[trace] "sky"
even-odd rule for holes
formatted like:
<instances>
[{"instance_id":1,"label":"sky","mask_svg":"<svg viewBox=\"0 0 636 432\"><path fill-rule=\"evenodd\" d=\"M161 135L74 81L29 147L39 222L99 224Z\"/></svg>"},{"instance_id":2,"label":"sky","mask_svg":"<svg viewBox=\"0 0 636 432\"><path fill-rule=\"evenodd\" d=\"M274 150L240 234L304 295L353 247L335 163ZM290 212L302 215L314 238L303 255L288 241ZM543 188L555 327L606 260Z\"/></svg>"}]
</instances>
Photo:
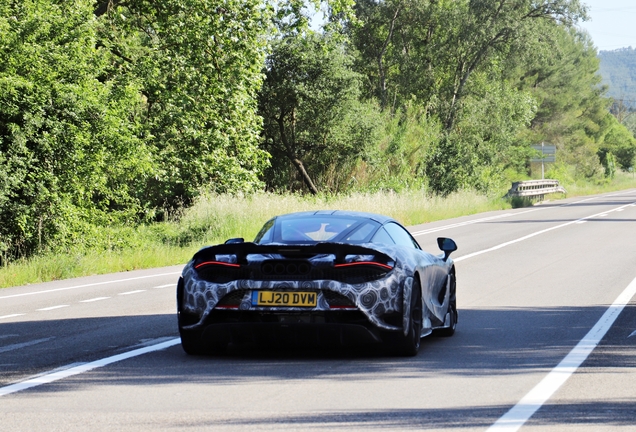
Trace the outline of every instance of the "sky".
<instances>
[{"instance_id":1,"label":"sky","mask_svg":"<svg viewBox=\"0 0 636 432\"><path fill-rule=\"evenodd\" d=\"M629 47L636 48L636 0L582 0L588 7L588 14L590 18L585 22L580 23L580 27L586 29L591 36L596 46L599 51L614 50L625 47Z\"/></svg>"}]
</instances>

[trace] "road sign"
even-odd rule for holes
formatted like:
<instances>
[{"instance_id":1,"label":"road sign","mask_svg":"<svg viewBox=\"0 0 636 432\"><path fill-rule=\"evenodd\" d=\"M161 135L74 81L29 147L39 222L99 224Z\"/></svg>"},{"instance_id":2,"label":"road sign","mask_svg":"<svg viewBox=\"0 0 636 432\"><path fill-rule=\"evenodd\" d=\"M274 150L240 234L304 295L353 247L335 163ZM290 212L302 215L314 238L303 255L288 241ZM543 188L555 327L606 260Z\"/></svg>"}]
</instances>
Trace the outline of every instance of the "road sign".
<instances>
[{"instance_id":1,"label":"road sign","mask_svg":"<svg viewBox=\"0 0 636 432\"><path fill-rule=\"evenodd\" d=\"M531 159L531 162L552 162L552 163L556 161L555 155L546 155L542 158L539 158Z\"/></svg>"},{"instance_id":2,"label":"road sign","mask_svg":"<svg viewBox=\"0 0 636 432\"><path fill-rule=\"evenodd\" d=\"M539 145L532 145L531 147L535 150L541 153L540 157L531 158L530 161L533 162L540 162L542 165L542 180L544 177L544 163L548 162L552 163L556 161L556 146L549 144L542 143Z\"/></svg>"},{"instance_id":3,"label":"road sign","mask_svg":"<svg viewBox=\"0 0 636 432\"><path fill-rule=\"evenodd\" d=\"M551 145L547 144L549 145L532 145L532 148L544 154L555 154L556 152L556 147L555 145Z\"/></svg>"}]
</instances>

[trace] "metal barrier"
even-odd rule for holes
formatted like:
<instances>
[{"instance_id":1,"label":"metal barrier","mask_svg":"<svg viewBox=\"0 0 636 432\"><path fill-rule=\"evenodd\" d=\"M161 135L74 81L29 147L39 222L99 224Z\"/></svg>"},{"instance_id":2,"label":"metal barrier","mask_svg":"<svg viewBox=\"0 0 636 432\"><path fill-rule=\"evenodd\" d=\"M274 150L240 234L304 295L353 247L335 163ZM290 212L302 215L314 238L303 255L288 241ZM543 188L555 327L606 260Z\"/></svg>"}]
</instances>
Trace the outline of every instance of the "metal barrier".
<instances>
[{"instance_id":1,"label":"metal barrier","mask_svg":"<svg viewBox=\"0 0 636 432\"><path fill-rule=\"evenodd\" d=\"M534 180L514 182L511 188L506 195L506 197L539 197L540 200L543 200L544 195L552 193L567 193L565 189L561 186L559 184L558 180L544 179L546 180Z\"/></svg>"}]
</instances>

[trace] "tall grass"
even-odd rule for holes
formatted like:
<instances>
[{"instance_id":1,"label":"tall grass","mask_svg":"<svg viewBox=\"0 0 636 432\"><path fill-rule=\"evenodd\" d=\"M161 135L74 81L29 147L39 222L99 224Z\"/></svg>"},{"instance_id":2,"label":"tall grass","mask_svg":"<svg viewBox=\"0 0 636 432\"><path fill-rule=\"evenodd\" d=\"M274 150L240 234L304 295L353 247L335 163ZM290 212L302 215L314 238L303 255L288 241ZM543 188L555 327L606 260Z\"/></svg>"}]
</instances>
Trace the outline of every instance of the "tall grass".
<instances>
[{"instance_id":1,"label":"tall grass","mask_svg":"<svg viewBox=\"0 0 636 432\"><path fill-rule=\"evenodd\" d=\"M379 213L391 216L406 225L410 225L486 211L511 207L505 200L477 194L473 192L459 192L444 198L428 195L422 191L358 193L342 196L305 197L297 195L258 194L242 197L234 197L226 195L209 195L201 197L192 208L186 210L180 219L181 236L189 236L196 232L199 239L204 239L209 243L219 242L232 237L254 238L263 223L275 215L293 212L327 209L349 210Z\"/></svg>"},{"instance_id":2,"label":"tall grass","mask_svg":"<svg viewBox=\"0 0 636 432\"><path fill-rule=\"evenodd\" d=\"M181 210L166 222L136 228L117 226L103 227L108 243L92 250L71 247L53 252L46 252L32 258L14 262L0 269L0 288L81 276L164 266L186 263L195 251L206 245L219 243L229 238L240 237L251 241L265 221L276 215L292 212L325 209L338 209L371 212L389 215L406 225L412 225L487 211L511 208L510 201L500 198L505 192L492 196L481 195L471 191L462 191L443 198L412 190L398 193L392 192L357 193L346 195L310 197L297 195L278 195L265 193L243 196L204 194L189 208ZM569 197L636 187L636 180L628 173L619 173L614 181L608 184L596 185L574 183L565 185Z\"/></svg>"}]
</instances>

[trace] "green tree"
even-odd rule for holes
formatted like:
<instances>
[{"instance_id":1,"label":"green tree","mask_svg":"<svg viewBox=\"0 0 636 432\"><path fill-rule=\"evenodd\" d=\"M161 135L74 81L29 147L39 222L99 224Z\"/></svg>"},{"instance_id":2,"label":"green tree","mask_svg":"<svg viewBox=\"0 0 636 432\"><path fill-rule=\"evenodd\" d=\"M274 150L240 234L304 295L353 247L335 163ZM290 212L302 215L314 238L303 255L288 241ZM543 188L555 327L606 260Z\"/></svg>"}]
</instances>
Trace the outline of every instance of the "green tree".
<instances>
[{"instance_id":1,"label":"green tree","mask_svg":"<svg viewBox=\"0 0 636 432\"><path fill-rule=\"evenodd\" d=\"M362 25L351 30L352 37L360 53L358 68L369 77L367 94L379 98L382 107L395 111L414 96L429 110L429 115L443 124L445 135L436 151L428 160L427 172L430 187L436 192L447 193L464 186L479 183L482 175L458 162L457 156L476 158L468 167L487 166L493 172L501 171L497 161L485 156L487 152L481 150L486 142L500 141L471 127L467 129L459 126L464 120L461 116L471 116L475 107L489 105L487 90L497 82L506 81L495 93L512 98L501 104L490 105L489 112L490 118L506 118L510 121L518 121L513 125L495 125L502 135L510 136L509 130L522 131L533 104L524 91L516 92L514 83L506 79L502 66L515 58L521 58L523 63L532 52L548 53L551 43L550 36L552 29L570 26L585 15L585 10L578 0L482 0L446 2L390 0L386 2L363 0L356 5L356 14ZM510 110L508 106L516 106L522 111ZM524 101L525 109L519 106L518 101ZM506 151L507 157L518 152ZM476 135L468 136L469 130Z\"/></svg>"},{"instance_id":2,"label":"green tree","mask_svg":"<svg viewBox=\"0 0 636 432\"><path fill-rule=\"evenodd\" d=\"M62 1L22 0L0 3L0 180L0 250L6 259L31 253L56 238L75 231L96 213L111 213L113 219L134 217L141 207L131 192L137 187L138 179L150 171L149 149L137 138L138 126L135 115L140 100L135 90L118 84L103 75L108 53L95 47L96 32L91 0Z\"/></svg>"},{"instance_id":3,"label":"green tree","mask_svg":"<svg viewBox=\"0 0 636 432\"><path fill-rule=\"evenodd\" d=\"M258 147L261 121L257 114L256 94L262 82L261 71L267 47L267 37L270 31L272 11L258 0L169 0L158 2L147 0L111 2L97 10L103 14L100 41L113 55L110 73L139 87L143 101L141 138L152 148L156 170L148 180L142 199L156 206L188 203L203 186L219 192L256 189L262 186L258 176L267 165L268 155Z\"/></svg>"},{"instance_id":4,"label":"green tree","mask_svg":"<svg viewBox=\"0 0 636 432\"><path fill-rule=\"evenodd\" d=\"M343 170L364 153L366 144L372 140L376 130L374 106L359 102L361 76L351 70L351 58L338 38L309 32L304 35L289 35L275 42L271 53L267 59L265 69L266 79L259 96L259 111L264 120L263 134L266 148L273 156L271 169L267 178L270 186L285 187L279 182L291 178L287 168L290 162L310 193L318 193L319 187L313 179L324 177L329 171L342 174Z\"/></svg>"},{"instance_id":5,"label":"green tree","mask_svg":"<svg viewBox=\"0 0 636 432\"><path fill-rule=\"evenodd\" d=\"M615 156L619 166L629 168L629 162L634 154L634 140L628 130L611 115L608 109L611 101L604 97L605 88L600 85L601 79L598 74L599 62L595 48L589 36L574 29L557 28L552 30L552 49L543 55L530 58L518 69L511 67L507 70L509 79L516 75L520 77L517 82L518 88L529 92L537 102L538 110L524 139L528 143L548 142L557 145L557 158L573 167L577 176L584 178L595 178L608 171L606 154L610 152Z\"/></svg>"},{"instance_id":6,"label":"green tree","mask_svg":"<svg viewBox=\"0 0 636 432\"><path fill-rule=\"evenodd\" d=\"M605 132L600 143L598 153L601 163L605 168L606 172L609 172L611 163L625 171L634 166L636 159L636 140L631 132L614 117L610 114L604 119L605 123L603 128Z\"/></svg>"}]
</instances>

